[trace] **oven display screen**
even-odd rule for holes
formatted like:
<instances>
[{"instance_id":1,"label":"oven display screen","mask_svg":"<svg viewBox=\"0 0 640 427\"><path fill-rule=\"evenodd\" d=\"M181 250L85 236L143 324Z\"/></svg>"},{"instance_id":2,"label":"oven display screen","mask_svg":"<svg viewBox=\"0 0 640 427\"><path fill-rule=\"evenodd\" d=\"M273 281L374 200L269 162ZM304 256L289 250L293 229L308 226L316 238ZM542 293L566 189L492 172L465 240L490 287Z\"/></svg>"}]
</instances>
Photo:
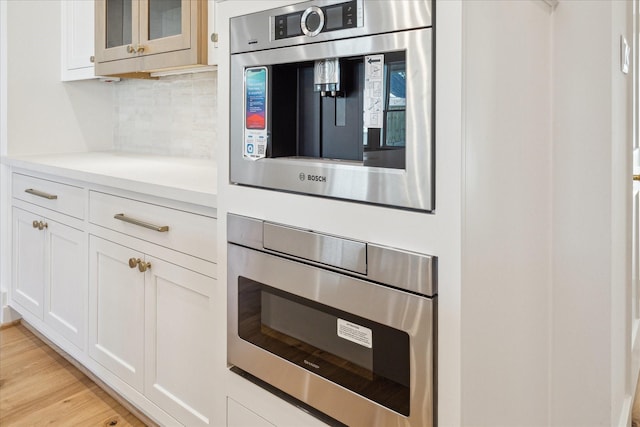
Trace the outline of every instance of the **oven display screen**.
<instances>
[{"instance_id":1,"label":"oven display screen","mask_svg":"<svg viewBox=\"0 0 640 427\"><path fill-rule=\"evenodd\" d=\"M343 27L343 10L342 6L327 8L325 12L326 18L326 22L325 26L326 30L331 30L338 29Z\"/></svg>"},{"instance_id":2,"label":"oven display screen","mask_svg":"<svg viewBox=\"0 0 640 427\"><path fill-rule=\"evenodd\" d=\"M245 72L245 123L246 129L255 129L264 130L266 126L267 76L267 71L266 67L256 67L254 68L248 68Z\"/></svg>"},{"instance_id":3,"label":"oven display screen","mask_svg":"<svg viewBox=\"0 0 640 427\"><path fill-rule=\"evenodd\" d=\"M286 36L288 37L297 36L302 34L301 23L301 13L290 15L286 18L287 23L286 28Z\"/></svg>"}]
</instances>

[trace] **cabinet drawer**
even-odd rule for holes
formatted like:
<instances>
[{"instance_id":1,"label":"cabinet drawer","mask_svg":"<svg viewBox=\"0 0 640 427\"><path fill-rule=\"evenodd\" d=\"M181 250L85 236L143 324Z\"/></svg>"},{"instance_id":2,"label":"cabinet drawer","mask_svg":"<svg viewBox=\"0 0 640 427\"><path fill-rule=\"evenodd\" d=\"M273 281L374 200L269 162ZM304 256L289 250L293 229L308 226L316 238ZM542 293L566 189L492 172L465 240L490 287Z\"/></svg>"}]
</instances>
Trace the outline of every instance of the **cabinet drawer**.
<instances>
[{"instance_id":1,"label":"cabinet drawer","mask_svg":"<svg viewBox=\"0 0 640 427\"><path fill-rule=\"evenodd\" d=\"M15 172L12 176L12 197L28 202L72 216L83 220L85 216L85 193L83 188L21 174Z\"/></svg>"},{"instance_id":2,"label":"cabinet drawer","mask_svg":"<svg viewBox=\"0 0 640 427\"><path fill-rule=\"evenodd\" d=\"M90 191L90 197L89 217L91 223L133 236L174 250L182 252L213 262L217 261L217 235L215 218L205 216L162 206L98 192Z\"/></svg>"}]
</instances>

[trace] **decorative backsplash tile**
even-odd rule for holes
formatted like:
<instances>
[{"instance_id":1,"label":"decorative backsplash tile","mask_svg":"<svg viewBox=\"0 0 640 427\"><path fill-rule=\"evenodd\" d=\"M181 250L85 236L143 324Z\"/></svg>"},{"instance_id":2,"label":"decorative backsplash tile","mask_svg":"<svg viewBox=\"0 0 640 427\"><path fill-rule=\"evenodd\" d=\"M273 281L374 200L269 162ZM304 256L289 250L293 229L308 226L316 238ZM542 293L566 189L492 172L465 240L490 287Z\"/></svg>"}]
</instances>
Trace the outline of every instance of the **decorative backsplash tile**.
<instances>
[{"instance_id":1,"label":"decorative backsplash tile","mask_svg":"<svg viewBox=\"0 0 640 427\"><path fill-rule=\"evenodd\" d=\"M115 84L115 115L114 148L119 151L207 159L214 159L217 134L217 71L209 71L197 73L162 77L157 80L123 80Z\"/></svg>"}]
</instances>

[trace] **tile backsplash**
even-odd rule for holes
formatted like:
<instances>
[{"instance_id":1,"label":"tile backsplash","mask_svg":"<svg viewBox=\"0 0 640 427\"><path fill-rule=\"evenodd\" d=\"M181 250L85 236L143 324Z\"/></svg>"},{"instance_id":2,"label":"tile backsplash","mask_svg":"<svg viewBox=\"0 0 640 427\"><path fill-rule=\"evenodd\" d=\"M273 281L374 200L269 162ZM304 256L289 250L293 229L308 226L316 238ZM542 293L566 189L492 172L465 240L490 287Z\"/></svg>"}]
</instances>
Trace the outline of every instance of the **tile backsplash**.
<instances>
[{"instance_id":1,"label":"tile backsplash","mask_svg":"<svg viewBox=\"0 0 640 427\"><path fill-rule=\"evenodd\" d=\"M215 150L217 135L217 71L208 71L196 73L162 77L157 80L141 80L131 79L123 80L115 84L115 112L114 147L117 151L206 159L215 159Z\"/></svg>"}]
</instances>

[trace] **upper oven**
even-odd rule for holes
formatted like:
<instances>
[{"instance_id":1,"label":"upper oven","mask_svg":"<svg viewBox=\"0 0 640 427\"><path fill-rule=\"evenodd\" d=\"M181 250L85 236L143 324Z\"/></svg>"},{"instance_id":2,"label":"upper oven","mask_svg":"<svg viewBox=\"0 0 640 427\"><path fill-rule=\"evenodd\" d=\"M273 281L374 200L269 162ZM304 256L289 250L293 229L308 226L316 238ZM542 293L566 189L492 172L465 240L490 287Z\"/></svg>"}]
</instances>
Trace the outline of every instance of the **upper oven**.
<instances>
[{"instance_id":1,"label":"upper oven","mask_svg":"<svg viewBox=\"0 0 640 427\"><path fill-rule=\"evenodd\" d=\"M435 257L236 215L228 214L228 361L236 372L274 387L317 411L347 425L375 427L427 427L435 425L435 367L437 300Z\"/></svg>"},{"instance_id":2,"label":"upper oven","mask_svg":"<svg viewBox=\"0 0 640 427\"><path fill-rule=\"evenodd\" d=\"M422 0L375 1L371 0L329 1L307 2L231 19L230 181L237 184L430 212L435 209L434 180L433 89L433 39L431 2Z\"/></svg>"}]
</instances>

